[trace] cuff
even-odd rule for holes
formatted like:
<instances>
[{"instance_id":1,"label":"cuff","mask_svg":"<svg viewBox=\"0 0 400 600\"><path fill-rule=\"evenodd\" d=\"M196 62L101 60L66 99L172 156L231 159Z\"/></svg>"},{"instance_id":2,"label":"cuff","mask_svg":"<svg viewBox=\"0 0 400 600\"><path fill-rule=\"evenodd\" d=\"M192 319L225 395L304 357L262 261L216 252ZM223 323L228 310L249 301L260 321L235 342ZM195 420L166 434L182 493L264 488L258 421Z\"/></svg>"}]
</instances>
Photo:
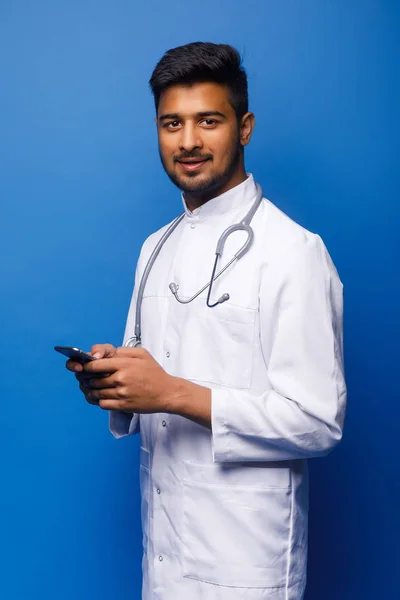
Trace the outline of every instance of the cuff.
<instances>
[{"instance_id":1,"label":"cuff","mask_svg":"<svg viewBox=\"0 0 400 600\"><path fill-rule=\"evenodd\" d=\"M121 411L111 410L113 411L109 411L109 429L111 433L116 439L137 433L139 430L139 414L133 414L131 416Z\"/></svg>"},{"instance_id":2,"label":"cuff","mask_svg":"<svg viewBox=\"0 0 400 600\"><path fill-rule=\"evenodd\" d=\"M229 460L228 428L224 418L227 412L229 390L221 389L211 389L211 415L212 437L212 454L214 463L225 462Z\"/></svg>"}]
</instances>

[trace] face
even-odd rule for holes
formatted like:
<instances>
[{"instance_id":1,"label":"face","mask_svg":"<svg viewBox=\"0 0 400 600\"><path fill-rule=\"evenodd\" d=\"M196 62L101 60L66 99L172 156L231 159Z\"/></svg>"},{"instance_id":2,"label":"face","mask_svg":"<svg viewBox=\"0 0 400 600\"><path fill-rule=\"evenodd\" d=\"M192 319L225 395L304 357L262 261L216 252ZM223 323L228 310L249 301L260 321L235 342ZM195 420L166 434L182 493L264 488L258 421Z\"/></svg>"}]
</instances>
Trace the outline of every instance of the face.
<instances>
[{"instance_id":1,"label":"face","mask_svg":"<svg viewBox=\"0 0 400 600\"><path fill-rule=\"evenodd\" d=\"M243 156L242 148L249 142L252 128L252 114L248 112L239 124L234 110L229 102L228 90L224 85L208 82L189 85L178 85L172 86L163 92L159 103L157 120L159 148L161 160L166 172L175 185L191 196L206 199L223 192L241 181L234 181L244 173Z\"/></svg>"}]
</instances>

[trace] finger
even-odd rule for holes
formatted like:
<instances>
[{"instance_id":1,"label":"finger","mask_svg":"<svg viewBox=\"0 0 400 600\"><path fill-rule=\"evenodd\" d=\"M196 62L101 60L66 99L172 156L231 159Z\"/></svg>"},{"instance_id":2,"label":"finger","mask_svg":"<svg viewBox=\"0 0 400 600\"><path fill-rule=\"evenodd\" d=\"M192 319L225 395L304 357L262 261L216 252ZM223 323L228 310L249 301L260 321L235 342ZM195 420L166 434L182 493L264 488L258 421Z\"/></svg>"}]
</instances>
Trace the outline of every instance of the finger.
<instances>
[{"instance_id":1,"label":"finger","mask_svg":"<svg viewBox=\"0 0 400 600\"><path fill-rule=\"evenodd\" d=\"M98 406L104 410L117 410L119 411L128 410L124 403L120 401L113 399L107 398L105 399L101 399L98 404Z\"/></svg>"},{"instance_id":2,"label":"finger","mask_svg":"<svg viewBox=\"0 0 400 600\"><path fill-rule=\"evenodd\" d=\"M120 396L119 392L116 388L96 389L91 388L84 391L85 395L88 400L93 401L97 403L101 400L107 399L121 402L123 400Z\"/></svg>"},{"instance_id":3,"label":"finger","mask_svg":"<svg viewBox=\"0 0 400 600\"><path fill-rule=\"evenodd\" d=\"M97 379L101 379L106 378L110 376L110 373L102 373L104 372L96 373L89 373L85 371L84 371L80 373L75 373L75 377L79 382Z\"/></svg>"},{"instance_id":4,"label":"finger","mask_svg":"<svg viewBox=\"0 0 400 600\"><path fill-rule=\"evenodd\" d=\"M91 354L97 358L98 359L107 358L112 356L115 352L115 347L111 344L96 344L92 346L91 350Z\"/></svg>"},{"instance_id":5,"label":"finger","mask_svg":"<svg viewBox=\"0 0 400 600\"><path fill-rule=\"evenodd\" d=\"M92 382L93 382L99 378L94 375L90 377L82 377L80 376L78 377L75 375L79 383L85 390L86 391L92 389ZM100 389L104 387L105 386L100 385Z\"/></svg>"},{"instance_id":6,"label":"finger","mask_svg":"<svg viewBox=\"0 0 400 600\"><path fill-rule=\"evenodd\" d=\"M84 388L82 384L80 384L79 388L84 395L87 402L92 405L98 405L98 401L97 399L88 397L87 391L88 390Z\"/></svg>"},{"instance_id":7,"label":"finger","mask_svg":"<svg viewBox=\"0 0 400 600\"><path fill-rule=\"evenodd\" d=\"M84 372L79 373L75 373L75 378L80 382L82 382L87 383L90 379L99 378L100 375L103 375L101 374L89 374L83 371Z\"/></svg>"},{"instance_id":8,"label":"finger","mask_svg":"<svg viewBox=\"0 0 400 600\"><path fill-rule=\"evenodd\" d=\"M121 361L114 357L110 358L99 359L85 363L84 368L84 373L107 373L111 374L117 371L122 366Z\"/></svg>"},{"instance_id":9,"label":"finger","mask_svg":"<svg viewBox=\"0 0 400 600\"><path fill-rule=\"evenodd\" d=\"M74 372L81 372L83 371L83 367L81 363L69 359L66 363L66 368L71 371Z\"/></svg>"},{"instance_id":10,"label":"finger","mask_svg":"<svg viewBox=\"0 0 400 600\"><path fill-rule=\"evenodd\" d=\"M143 348L139 347L119 347L115 349L115 356L118 357L142 358L143 358L144 355L148 354L148 351Z\"/></svg>"},{"instance_id":11,"label":"finger","mask_svg":"<svg viewBox=\"0 0 400 600\"><path fill-rule=\"evenodd\" d=\"M78 382L80 387L83 386L81 387L87 388L88 386L88 379L81 376L79 375L81 374L75 374L75 376Z\"/></svg>"},{"instance_id":12,"label":"finger","mask_svg":"<svg viewBox=\"0 0 400 600\"><path fill-rule=\"evenodd\" d=\"M85 378L87 387L94 389L106 389L113 388L118 386L115 377L110 376L108 377L99 377Z\"/></svg>"}]
</instances>

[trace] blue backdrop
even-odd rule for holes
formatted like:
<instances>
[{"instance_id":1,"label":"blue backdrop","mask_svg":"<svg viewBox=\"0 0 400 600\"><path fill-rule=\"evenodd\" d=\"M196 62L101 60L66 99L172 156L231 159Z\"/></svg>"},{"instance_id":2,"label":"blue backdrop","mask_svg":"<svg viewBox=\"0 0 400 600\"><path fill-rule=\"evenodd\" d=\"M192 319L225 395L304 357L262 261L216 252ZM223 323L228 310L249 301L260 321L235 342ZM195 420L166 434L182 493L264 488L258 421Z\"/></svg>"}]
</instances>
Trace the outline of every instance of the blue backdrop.
<instances>
[{"instance_id":1,"label":"blue backdrop","mask_svg":"<svg viewBox=\"0 0 400 600\"><path fill-rule=\"evenodd\" d=\"M247 153L246 167L260 181L268 197L302 225L323 236L345 286L345 349L349 402L344 441L329 457L312 462L309 580L307 600L389 599L397 595L399 504L399 395L397 378L399 353L399 169L398 165L399 55L399 2L386 0L246 0L143 2L121 0L1 0L0 5L0 96L1 392L0 597L5 600L139 600L141 554L138 477L138 439L113 440L107 429L107 413L86 404L53 344L69 344L87 348L96 342L121 343L138 252L146 236L181 211L179 192L167 180L158 159L153 103L146 83L156 62L168 48L196 40L233 43L243 54L249 77L251 107L257 118L255 134Z\"/></svg>"}]
</instances>

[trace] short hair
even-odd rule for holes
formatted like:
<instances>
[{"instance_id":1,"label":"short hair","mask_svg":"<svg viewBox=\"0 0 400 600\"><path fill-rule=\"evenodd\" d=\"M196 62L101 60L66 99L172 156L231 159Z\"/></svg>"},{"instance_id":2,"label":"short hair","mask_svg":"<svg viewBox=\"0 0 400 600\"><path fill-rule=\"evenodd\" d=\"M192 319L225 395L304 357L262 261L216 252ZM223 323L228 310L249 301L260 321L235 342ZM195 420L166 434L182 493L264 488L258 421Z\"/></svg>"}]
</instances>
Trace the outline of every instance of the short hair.
<instances>
[{"instance_id":1,"label":"short hair","mask_svg":"<svg viewBox=\"0 0 400 600\"><path fill-rule=\"evenodd\" d=\"M208 82L213 82L228 86L230 103L235 111L238 121L248 110L248 91L247 76L239 52L230 45L205 42L194 42L168 50L156 65L149 82L154 98L157 113L162 92L173 85L182 84L190 85L195 83Z\"/></svg>"}]
</instances>

